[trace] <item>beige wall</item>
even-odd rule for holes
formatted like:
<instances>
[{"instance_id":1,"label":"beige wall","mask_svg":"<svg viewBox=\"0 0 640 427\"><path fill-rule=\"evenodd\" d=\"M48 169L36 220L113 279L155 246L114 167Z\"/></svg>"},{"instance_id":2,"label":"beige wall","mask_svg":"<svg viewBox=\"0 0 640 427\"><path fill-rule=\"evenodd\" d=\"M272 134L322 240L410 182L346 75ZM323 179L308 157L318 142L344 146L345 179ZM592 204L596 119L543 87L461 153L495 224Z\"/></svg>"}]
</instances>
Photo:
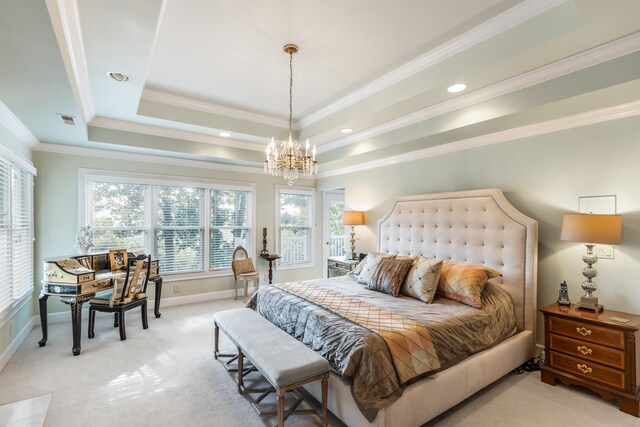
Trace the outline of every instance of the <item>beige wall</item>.
<instances>
[{"instance_id":1,"label":"beige wall","mask_svg":"<svg viewBox=\"0 0 640 427\"><path fill-rule=\"evenodd\" d=\"M361 238L357 242L357 251L370 251L376 248L375 234L377 220L384 215L397 196L447 191L496 187L501 189L513 205L539 222L538 306L543 306L556 301L560 281L567 280L571 300L577 302L582 293L581 289L584 245L561 241L559 237L563 212L578 211L578 196L617 194L618 212L623 215L623 242L615 248L615 260L600 260L596 265L599 276L595 278L601 303L610 309L640 313L640 176L640 118L636 117L510 142L335 177L320 179L316 185L318 190L345 187L345 202L350 208L367 211L367 225L356 229ZM538 332L538 342L544 341ZM543 330L540 322L538 331Z\"/></svg>"},{"instance_id":2,"label":"beige wall","mask_svg":"<svg viewBox=\"0 0 640 427\"><path fill-rule=\"evenodd\" d=\"M78 169L83 168L166 175L256 183L256 228L259 234L256 240L257 247L262 248L261 231L264 226L268 228L269 251L275 251L275 186L286 184L283 178L277 178L264 175L223 171L201 168L99 158L40 152L34 152L34 163L38 170L35 188L35 231L36 235L35 256L36 263L35 270L36 283L39 284L42 278L42 267L40 262L43 258L76 253L75 245L75 237L78 227ZM165 283L163 287L163 298L178 297L233 289L233 278L230 276L172 282L171 276L165 276ZM321 271L321 260L317 254L316 268L285 270L274 272L274 281L294 280L318 276ZM61 303L55 298L49 298L49 312L69 311L68 307ZM266 261L257 260L257 269L262 272L266 271ZM314 181L298 180L297 185L312 186ZM181 293L174 293L174 283L182 283ZM40 286L36 285L36 297Z\"/></svg>"}]
</instances>

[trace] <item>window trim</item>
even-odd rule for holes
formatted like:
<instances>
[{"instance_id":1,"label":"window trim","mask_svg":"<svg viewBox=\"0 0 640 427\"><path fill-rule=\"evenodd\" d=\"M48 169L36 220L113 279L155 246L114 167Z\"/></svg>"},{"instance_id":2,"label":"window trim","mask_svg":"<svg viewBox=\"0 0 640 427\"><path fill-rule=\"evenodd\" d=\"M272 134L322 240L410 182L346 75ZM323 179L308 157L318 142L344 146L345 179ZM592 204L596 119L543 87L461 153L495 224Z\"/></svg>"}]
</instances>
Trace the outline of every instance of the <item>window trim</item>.
<instances>
[{"instance_id":1,"label":"window trim","mask_svg":"<svg viewBox=\"0 0 640 427\"><path fill-rule=\"evenodd\" d=\"M162 273L162 266L159 267L164 280L169 282L173 281L190 280L228 276L233 275L231 268L212 270L209 265L209 257L210 253L208 232L210 233L211 226L207 216L210 210L210 189L217 189L247 191L251 193L251 207L249 217L250 227L252 231L252 250L250 256L256 259L257 250L256 241L256 184L251 182L217 180L156 174L150 174L105 170L78 168L78 227L85 226L88 222L87 198L89 181L95 181L136 184L175 186L201 188L205 190L203 211L205 215L203 219L205 245L203 249L204 264L209 270L173 273ZM148 244L152 250L155 237L153 233L154 227L152 222L146 230L149 236ZM155 217L155 210L151 209L151 216Z\"/></svg>"},{"instance_id":2,"label":"window trim","mask_svg":"<svg viewBox=\"0 0 640 427\"><path fill-rule=\"evenodd\" d=\"M284 263L280 258L276 264L278 269L283 270L310 268L315 267L316 261L316 230L315 221L316 217L315 206L315 189L311 187L294 186L284 185L275 185L275 227L276 249L276 253L281 254L281 246L280 231L281 227L280 216L280 193L298 194L310 196L310 222L309 227L311 230L311 253L310 262L298 263Z\"/></svg>"}]
</instances>

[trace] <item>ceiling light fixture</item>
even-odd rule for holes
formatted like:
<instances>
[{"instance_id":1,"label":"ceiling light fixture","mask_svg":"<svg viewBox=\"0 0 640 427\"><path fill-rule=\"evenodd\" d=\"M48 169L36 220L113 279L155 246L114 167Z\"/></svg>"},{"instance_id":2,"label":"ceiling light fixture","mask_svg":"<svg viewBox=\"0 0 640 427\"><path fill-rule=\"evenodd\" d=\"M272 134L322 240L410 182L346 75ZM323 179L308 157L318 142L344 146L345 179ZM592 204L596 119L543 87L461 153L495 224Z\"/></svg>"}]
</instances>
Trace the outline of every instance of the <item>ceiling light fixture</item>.
<instances>
[{"instance_id":1,"label":"ceiling light fixture","mask_svg":"<svg viewBox=\"0 0 640 427\"><path fill-rule=\"evenodd\" d=\"M125 82L129 81L129 77L125 74L120 72L112 71L110 71L106 73L106 74L113 79L118 82Z\"/></svg>"},{"instance_id":2,"label":"ceiling light fixture","mask_svg":"<svg viewBox=\"0 0 640 427\"><path fill-rule=\"evenodd\" d=\"M460 92L466 89L467 88L466 84L462 83L457 83L448 87L447 90L448 92L453 93Z\"/></svg>"},{"instance_id":3,"label":"ceiling light fixture","mask_svg":"<svg viewBox=\"0 0 640 427\"><path fill-rule=\"evenodd\" d=\"M317 174L316 147L314 143L311 156L309 156L310 143L307 138L303 155L301 143L298 140L293 138L292 127L292 99L293 77L293 64L292 60L293 54L298 53L298 46L291 44L287 44L283 47L283 51L289 55L290 80L289 85L289 134L288 139L282 141L280 145L280 152L275 145L275 140L272 136L271 143L267 146L266 153L266 159L264 163L264 172L273 176L282 176L287 180L289 185L292 185L294 180L298 178L300 171L304 177Z\"/></svg>"},{"instance_id":4,"label":"ceiling light fixture","mask_svg":"<svg viewBox=\"0 0 640 427\"><path fill-rule=\"evenodd\" d=\"M219 132L219 134L218 135L222 137L229 137L232 135L228 132Z\"/></svg>"},{"instance_id":5,"label":"ceiling light fixture","mask_svg":"<svg viewBox=\"0 0 640 427\"><path fill-rule=\"evenodd\" d=\"M344 128L340 129L340 132L345 134L352 133L353 131L353 129L351 128Z\"/></svg>"}]
</instances>

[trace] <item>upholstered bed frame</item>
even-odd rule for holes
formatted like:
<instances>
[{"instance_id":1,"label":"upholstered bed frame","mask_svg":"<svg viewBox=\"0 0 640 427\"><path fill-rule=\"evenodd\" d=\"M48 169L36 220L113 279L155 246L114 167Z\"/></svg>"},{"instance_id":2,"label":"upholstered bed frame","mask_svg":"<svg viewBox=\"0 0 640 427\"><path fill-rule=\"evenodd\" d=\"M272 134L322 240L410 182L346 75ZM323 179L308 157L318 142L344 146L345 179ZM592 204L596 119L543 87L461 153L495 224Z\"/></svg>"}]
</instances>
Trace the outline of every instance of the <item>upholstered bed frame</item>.
<instances>
[{"instance_id":1,"label":"upholstered bed frame","mask_svg":"<svg viewBox=\"0 0 640 427\"><path fill-rule=\"evenodd\" d=\"M502 272L502 278L491 279L500 283L512 295L516 312L517 333L490 349L480 352L449 368L408 386L399 400L381 410L373 423L369 423L359 411L352 397L349 385L332 373L329 384L329 409L350 427L363 426L420 426L516 368L534 355L536 312L536 283L538 234L536 222L515 209L497 188L402 197L398 198L391 210L377 223L378 251L406 255L420 255L441 259L450 259L477 265L484 265ZM313 384L307 388L316 398L320 398L320 388Z\"/></svg>"}]
</instances>

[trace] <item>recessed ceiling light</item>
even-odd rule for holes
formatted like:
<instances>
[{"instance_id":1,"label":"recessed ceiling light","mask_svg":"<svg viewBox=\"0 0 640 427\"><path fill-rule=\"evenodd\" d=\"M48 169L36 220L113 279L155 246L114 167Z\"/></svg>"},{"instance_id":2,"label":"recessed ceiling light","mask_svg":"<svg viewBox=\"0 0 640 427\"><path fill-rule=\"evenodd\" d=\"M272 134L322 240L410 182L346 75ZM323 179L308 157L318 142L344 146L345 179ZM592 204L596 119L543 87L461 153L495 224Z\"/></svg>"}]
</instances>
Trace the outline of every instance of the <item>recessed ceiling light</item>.
<instances>
[{"instance_id":1,"label":"recessed ceiling light","mask_svg":"<svg viewBox=\"0 0 640 427\"><path fill-rule=\"evenodd\" d=\"M129 77L125 74L120 72L112 71L105 73L110 77L116 81L120 82L124 82L129 81Z\"/></svg>"},{"instance_id":2,"label":"recessed ceiling light","mask_svg":"<svg viewBox=\"0 0 640 427\"><path fill-rule=\"evenodd\" d=\"M353 129L351 128L344 128L340 129L340 132L345 134L352 133L353 131Z\"/></svg>"},{"instance_id":3,"label":"recessed ceiling light","mask_svg":"<svg viewBox=\"0 0 640 427\"><path fill-rule=\"evenodd\" d=\"M461 92L462 91L466 89L466 84L460 83L456 83L458 84L454 84L447 88L447 91L451 93Z\"/></svg>"},{"instance_id":4,"label":"recessed ceiling light","mask_svg":"<svg viewBox=\"0 0 640 427\"><path fill-rule=\"evenodd\" d=\"M228 132L219 132L219 136L224 137L229 137L232 135Z\"/></svg>"}]
</instances>

